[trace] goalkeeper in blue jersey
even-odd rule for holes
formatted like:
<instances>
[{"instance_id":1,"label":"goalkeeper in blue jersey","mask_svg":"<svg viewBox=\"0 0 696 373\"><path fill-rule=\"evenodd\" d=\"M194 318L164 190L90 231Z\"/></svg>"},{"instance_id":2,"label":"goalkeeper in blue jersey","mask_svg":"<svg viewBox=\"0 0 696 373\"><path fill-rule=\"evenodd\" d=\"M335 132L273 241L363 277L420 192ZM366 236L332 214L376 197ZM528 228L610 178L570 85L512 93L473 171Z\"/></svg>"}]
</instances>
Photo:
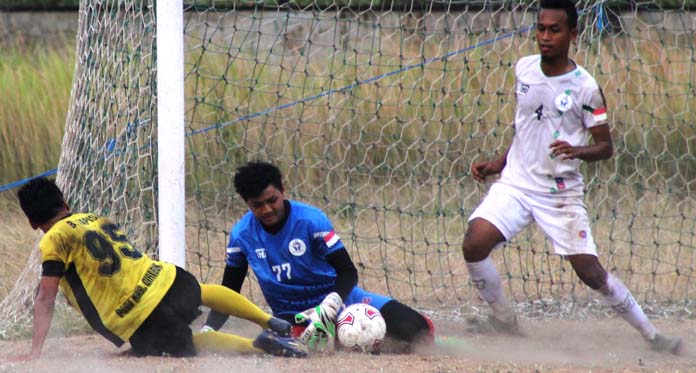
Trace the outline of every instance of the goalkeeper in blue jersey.
<instances>
[{"instance_id":1,"label":"goalkeeper in blue jersey","mask_svg":"<svg viewBox=\"0 0 696 373\"><path fill-rule=\"evenodd\" d=\"M368 292L357 286L357 271L347 251L326 215L317 208L300 202L285 199L280 170L270 163L253 162L238 168L234 178L234 185L237 192L245 201L250 209L232 229L227 249L226 264L222 284L236 291L240 291L249 267L251 266L266 300L272 310L274 316L297 324L293 329L293 334L312 348L320 349L333 342L336 318L343 304L367 303L380 310L387 326L387 337L402 352L409 351L417 342L430 343L434 340L434 328L430 320L416 311L389 297ZM212 311L203 330L218 330L226 320L228 316Z\"/></svg>"}]
</instances>

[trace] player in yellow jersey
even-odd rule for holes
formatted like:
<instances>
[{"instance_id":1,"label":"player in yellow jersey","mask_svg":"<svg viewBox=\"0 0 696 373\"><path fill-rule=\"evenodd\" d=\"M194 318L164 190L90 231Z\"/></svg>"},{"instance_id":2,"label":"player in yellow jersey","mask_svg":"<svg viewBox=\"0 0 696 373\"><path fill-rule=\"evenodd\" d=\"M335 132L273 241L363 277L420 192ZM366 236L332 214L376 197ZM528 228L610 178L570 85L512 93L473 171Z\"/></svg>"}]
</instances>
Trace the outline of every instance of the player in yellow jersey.
<instances>
[{"instance_id":1,"label":"player in yellow jersey","mask_svg":"<svg viewBox=\"0 0 696 373\"><path fill-rule=\"evenodd\" d=\"M39 357L51 323L56 295L59 287L72 306L80 311L93 329L117 346L129 341L134 353L139 356L150 355L191 356L200 350L268 353L279 356L305 357L306 352L302 345L289 337L291 325L264 312L240 294L222 286L199 283L192 274L172 264L154 260L134 249L125 235L116 224L107 218L87 213L71 213L62 193L53 180L38 177L25 185L17 192L20 204L32 227L45 233L39 244L42 264L42 273L34 306L32 348L29 354L18 356L12 360L20 361ZM265 330L254 340L230 334L211 332L192 334L189 324L202 313L197 308L202 304L220 312L253 321Z\"/></svg>"}]
</instances>

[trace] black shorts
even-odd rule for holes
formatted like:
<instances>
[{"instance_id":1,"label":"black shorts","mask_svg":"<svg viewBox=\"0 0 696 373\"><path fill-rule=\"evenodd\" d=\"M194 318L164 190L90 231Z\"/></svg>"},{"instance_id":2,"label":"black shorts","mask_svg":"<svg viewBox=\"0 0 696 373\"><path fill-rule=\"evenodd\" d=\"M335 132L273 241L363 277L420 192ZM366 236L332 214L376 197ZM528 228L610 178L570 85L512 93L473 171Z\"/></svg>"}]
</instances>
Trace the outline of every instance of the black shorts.
<instances>
[{"instance_id":1,"label":"black shorts","mask_svg":"<svg viewBox=\"0 0 696 373\"><path fill-rule=\"evenodd\" d=\"M159 304L131 337L129 341L135 354L139 356L159 356L166 354L176 357L194 356L196 352L193 342L192 333L189 324L203 313L198 308L201 304L201 291L199 283L193 275L177 266L175 279L171 287Z\"/></svg>"}]
</instances>

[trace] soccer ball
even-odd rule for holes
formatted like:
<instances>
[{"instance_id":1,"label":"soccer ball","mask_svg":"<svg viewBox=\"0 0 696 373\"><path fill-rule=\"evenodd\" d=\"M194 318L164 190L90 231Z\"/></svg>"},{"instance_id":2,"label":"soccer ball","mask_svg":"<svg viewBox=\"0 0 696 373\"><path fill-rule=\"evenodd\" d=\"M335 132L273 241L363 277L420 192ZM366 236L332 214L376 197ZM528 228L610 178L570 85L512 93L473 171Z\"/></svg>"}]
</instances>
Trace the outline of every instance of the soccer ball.
<instances>
[{"instance_id":1,"label":"soccer ball","mask_svg":"<svg viewBox=\"0 0 696 373\"><path fill-rule=\"evenodd\" d=\"M379 310L367 304L358 303L347 306L339 315L337 321L337 337L341 346L351 350L367 352L378 352L386 333L386 324Z\"/></svg>"}]
</instances>

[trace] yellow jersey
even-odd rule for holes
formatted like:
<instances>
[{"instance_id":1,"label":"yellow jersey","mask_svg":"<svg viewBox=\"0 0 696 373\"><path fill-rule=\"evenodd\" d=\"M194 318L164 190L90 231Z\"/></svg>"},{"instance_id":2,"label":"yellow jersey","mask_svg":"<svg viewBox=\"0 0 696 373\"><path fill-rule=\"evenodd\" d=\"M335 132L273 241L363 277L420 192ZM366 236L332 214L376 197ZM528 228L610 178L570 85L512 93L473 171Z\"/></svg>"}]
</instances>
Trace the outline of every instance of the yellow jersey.
<instances>
[{"instance_id":1,"label":"yellow jersey","mask_svg":"<svg viewBox=\"0 0 696 373\"><path fill-rule=\"evenodd\" d=\"M72 306L80 310L83 315L94 329L119 347L128 340L164 297L175 279L176 269L172 264L153 260L133 248L125 235L116 224L107 218L85 213L70 215L54 224L43 237L39 244L43 262L54 261L64 263L64 274L60 281L60 288Z\"/></svg>"}]
</instances>

